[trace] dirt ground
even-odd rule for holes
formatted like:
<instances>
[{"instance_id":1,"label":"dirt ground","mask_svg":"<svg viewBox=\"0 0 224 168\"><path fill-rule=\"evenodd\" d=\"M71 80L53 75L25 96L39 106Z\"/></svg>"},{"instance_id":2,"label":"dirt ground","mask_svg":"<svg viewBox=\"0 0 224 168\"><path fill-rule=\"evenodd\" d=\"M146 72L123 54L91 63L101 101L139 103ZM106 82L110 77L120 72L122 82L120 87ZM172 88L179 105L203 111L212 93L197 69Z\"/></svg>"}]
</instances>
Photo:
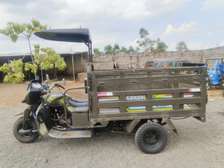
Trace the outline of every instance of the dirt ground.
<instances>
[{"instance_id":1,"label":"dirt ground","mask_svg":"<svg viewBox=\"0 0 224 168\"><path fill-rule=\"evenodd\" d=\"M24 83L26 84L0 84L0 107L2 106L4 107L20 105L21 103L21 102L25 96L28 83ZM84 87L84 86L83 82L79 81L76 82L72 81L67 81L63 82L57 82L62 85L67 89L72 88ZM77 90L73 90L69 92L68 93L72 96L78 97L79 99L83 99L87 98L87 96L84 92L84 89L81 89ZM54 91L62 91L64 90L56 89ZM49 84L53 84L53 82Z\"/></svg>"},{"instance_id":2,"label":"dirt ground","mask_svg":"<svg viewBox=\"0 0 224 168\"><path fill-rule=\"evenodd\" d=\"M21 144L12 136L12 128L14 121L19 117L15 115L24 110L27 106L20 103L25 93L26 84L10 85L0 84L0 114L1 118L0 127L0 168L12 168L16 167L27 168L52 168L70 167L77 168L100 168L111 167L122 168L127 167L132 168L136 167L147 168L191 168L224 168L224 108L223 104L222 91L213 90L209 92L209 101L207 105L207 123L202 123L194 119L178 120L174 122L178 130L179 134L177 135L170 131L169 134L169 142L167 147L162 153L154 155L147 155L140 152L134 143L134 139L133 135L126 135L107 133L100 134L90 139L81 139L61 140L44 137L37 142L32 144ZM66 88L84 86L79 82L66 82ZM82 95L80 91L79 95Z\"/></svg>"}]
</instances>

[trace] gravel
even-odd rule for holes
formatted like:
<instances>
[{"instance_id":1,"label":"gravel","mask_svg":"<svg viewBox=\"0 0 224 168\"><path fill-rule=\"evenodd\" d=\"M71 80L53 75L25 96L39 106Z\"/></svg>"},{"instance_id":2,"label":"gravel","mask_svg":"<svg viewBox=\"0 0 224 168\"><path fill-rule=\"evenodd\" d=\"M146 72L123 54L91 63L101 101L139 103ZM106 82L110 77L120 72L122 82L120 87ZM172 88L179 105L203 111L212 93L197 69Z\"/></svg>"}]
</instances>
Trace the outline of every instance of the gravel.
<instances>
[{"instance_id":1,"label":"gravel","mask_svg":"<svg viewBox=\"0 0 224 168\"><path fill-rule=\"evenodd\" d=\"M98 135L90 139L78 139L62 140L45 137L32 144L23 144L19 142L13 137L12 128L14 121L19 117L14 115L23 111L26 106L22 105L17 105L13 107L0 107L1 122L0 123L0 168L40 168L52 168L70 167L77 168L100 168L111 167L122 168L127 167L132 168L136 167L143 168L147 167L156 168L176 168L174 167L183 168L195 167L198 168L224 168L224 107L223 105L224 99L218 99L209 102L207 106L207 123L202 123L192 118L183 120L174 121L179 133L178 136L171 131L169 133L169 142L167 147L162 153L154 155L144 154L135 146L133 135L127 135L107 133L98 134Z\"/></svg>"}]
</instances>

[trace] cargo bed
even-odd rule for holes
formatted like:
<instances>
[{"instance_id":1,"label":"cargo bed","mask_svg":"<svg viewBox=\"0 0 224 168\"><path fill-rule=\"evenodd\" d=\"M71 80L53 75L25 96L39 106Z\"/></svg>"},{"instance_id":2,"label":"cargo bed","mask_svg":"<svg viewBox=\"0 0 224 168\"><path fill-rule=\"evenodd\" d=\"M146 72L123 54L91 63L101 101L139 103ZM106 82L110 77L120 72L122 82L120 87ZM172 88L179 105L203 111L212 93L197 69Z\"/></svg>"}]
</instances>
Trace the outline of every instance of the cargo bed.
<instances>
[{"instance_id":1,"label":"cargo bed","mask_svg":"<svg viewBox=\"0 0 224 168\"><path fill-rule=\"evenodd\" d=\"M92 123L107 121L142 119L163 118L179 118L194 117L202 121L205 121L206 117L205 117L207 98L206 82L207 72L205 67L197 67L192 67L169 68L157 69L113 70L96 70L88 73L89 99L89 106L90 110L89 114L89 118Z\"/></svg>"}]
</instances>

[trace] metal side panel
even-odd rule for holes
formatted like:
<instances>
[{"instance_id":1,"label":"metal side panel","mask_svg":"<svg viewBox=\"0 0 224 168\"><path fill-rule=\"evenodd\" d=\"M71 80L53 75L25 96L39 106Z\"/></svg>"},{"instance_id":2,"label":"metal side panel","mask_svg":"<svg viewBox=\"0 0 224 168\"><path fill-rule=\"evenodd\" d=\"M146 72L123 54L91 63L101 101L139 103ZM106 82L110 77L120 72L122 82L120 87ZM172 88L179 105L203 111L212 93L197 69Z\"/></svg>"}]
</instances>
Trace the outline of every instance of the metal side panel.
<instances>
[{"instance_id":1,"label":"metal side panel","mask_svg":"<svg viewBox=\"0 0 224 168\"><path fill-rule=\"evenodd\" d=\"M51 129L48 134L50 137L60 139L64 139L79 138L88 138L92 137L92 130L74 130L64 131L60 131L53 129Z\"/></svg>"}]
</instances>

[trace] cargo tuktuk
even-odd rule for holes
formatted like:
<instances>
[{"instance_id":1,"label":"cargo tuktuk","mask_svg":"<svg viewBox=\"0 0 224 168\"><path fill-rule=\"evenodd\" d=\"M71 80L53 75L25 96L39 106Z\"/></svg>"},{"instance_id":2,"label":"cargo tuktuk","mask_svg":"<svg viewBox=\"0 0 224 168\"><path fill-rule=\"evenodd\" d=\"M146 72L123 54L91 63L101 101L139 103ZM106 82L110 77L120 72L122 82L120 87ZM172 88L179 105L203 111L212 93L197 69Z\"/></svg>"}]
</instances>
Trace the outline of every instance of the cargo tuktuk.
<instances>
[{"instance_id":1,"label":"cargo tuktuk","mask_svg":"<svg viewBox=\"0 0 224 168\"><path fill-rule=\"evenodd\" d=\"M88 48L87 79L84 84L83 88L72 88L61 93L55 94L51 92L52 88L57 87L63 88L63 86L56 84L50 87L46 84L33 81L29 84L27 95L24 101L30 107L26 109L23 116L17 120L14 126L14 134L17 139L22 142L33 142L39 137L47 134L51 137L56 138L91 138L95 132L101 129L109 131L117 132L131 133L135 134L135 141L140 150L146 153L156 153L160 152L166 147L168 135L164 124L170 126L171 130L176 131L171 119L184 119L188 117L193 117L198 120L203 122L207 119L205 115L207 99L206 84L206 68L201 66L166 68L124 69L102 70L94 69L92 49L92 43L87 29L54 29L35 33L39 37L50 40L85 43ZM68 95L68 91L84 88L88 96L88 100L82 101L75 99Z\"/></svg>"}]
</instances>

